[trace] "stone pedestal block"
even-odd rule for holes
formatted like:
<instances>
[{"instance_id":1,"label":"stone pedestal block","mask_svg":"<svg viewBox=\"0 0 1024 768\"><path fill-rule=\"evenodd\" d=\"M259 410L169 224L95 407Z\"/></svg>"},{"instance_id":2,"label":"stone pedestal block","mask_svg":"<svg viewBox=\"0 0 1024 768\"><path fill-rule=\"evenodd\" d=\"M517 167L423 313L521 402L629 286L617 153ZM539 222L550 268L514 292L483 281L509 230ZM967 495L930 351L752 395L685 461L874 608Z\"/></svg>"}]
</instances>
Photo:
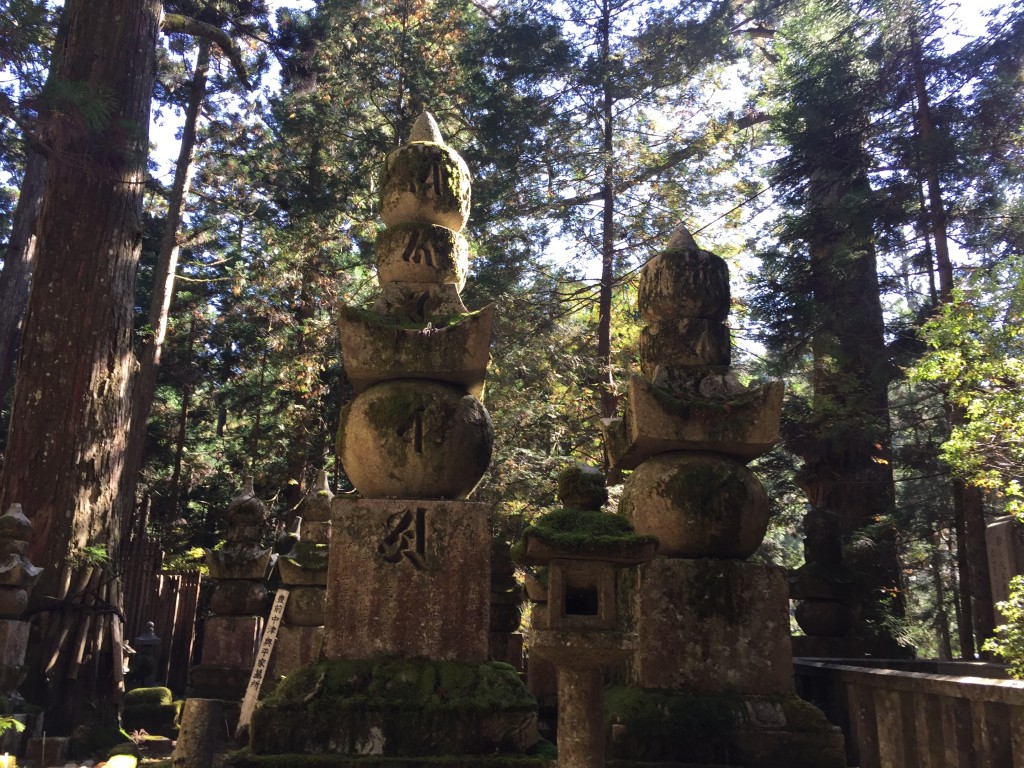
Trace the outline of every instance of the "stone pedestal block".
<instances>
[{"instance_id":1,"label":"stone pedestal block","mask_svg":"<svg viewBox=\"0 0 1024 768\"><path fill-rule=\"evenodd\" d=\"M652 456L671 451L711 451L728 455L747 462L770 450L778 439L780 418L784 389L782 382L773 382L764 386L750 389L727 399L700 398L683 401L655 387L643 377L635 376L631 378L624 419L607 419L602 422L613 465L619 469L634 469Z\"/></svg>"},{"instance_id":2,"label":"stone pedestal block","mask_svg":"<svg viewBox=\"0 0 1024 768\"><path fill-rule=\"evenodd\" d=\"M297 626L318 626L323 625L325 612L326 598L326 590L318 586L300 586L291 589L288 602L284 614L284 620L288 625Z\"/></svg>"},{"instance_id":3,"label":"stone pedestal block","mask_svg":"<svg viewBox=\"0 0 1024 768\"><path fill-rule=\"evenodd\" d=\"M712 693L735 691L747 694L791 694L794 690L785 571L779 567L735 561L667 559L661 557L642 567L633 606L640 644L631 661L632 683L645 688L676 689Z\"/></svg>"},{"instance_id":4,"label":"stone pedestal block","mask_svg":"<svg viewBox=\"0 0 1024 768\"><path fill-rule=\"evenodd\" d=\"M334 499L324 655L327 660L371 659L398 656L457 661L485 661L488 652L490 591L491 509L490 505L464 502L368 499Z\"/></svg>"},{"instance_id":5,"label":"stone pedestal block","mask_svg":"<svg viewBox=\"0 0 1024 768\"><path fill-rule=\"evenodd\" d=\"M262 582L239 580L224 580L217 584L210 602L210 610L216 615L250 615L262 613L265 606L268 594L266 586Z\"/></svg>"},{"instance_id":6,"label":"stone pedestal block","mask_svg":"<svg viewBox=\"0 0 1024 768\"><path fill-rule=\"evenodd\" d=\"M252 667L255 662L257 650L263 627L263 618L258 616L211 616L206 620L203 640L202 665L220 665L246 669Z\"/></svg>"},{"instance_id":7,"label":"stone pedestal block","mask_svg":"<svg viewBox=\"0 0 1024 768\"><path fill-rule=\"evenodd\" d=\"M410 378L421 378L452 383L461 386L479 399L482 395L496 306L490 305L451 323L437 327L426 324L423 329L404 327L373 312L341 306L338 329L345 342L345 371L357 392L362 392L381 381Z\"/></svg>"},{"instance_id":8,"label":"stone pedestal block","mask_svg":"<svg viewBox=\"0 0 1024 768\"><path fill-rule=\"evenodd\" d=\"M299 668L319 661L324 637L324 626L289 626L285 625L280 627L271 662L268 678L272 680L282 676L289 675Z\"/></svg>"}]
</instances>

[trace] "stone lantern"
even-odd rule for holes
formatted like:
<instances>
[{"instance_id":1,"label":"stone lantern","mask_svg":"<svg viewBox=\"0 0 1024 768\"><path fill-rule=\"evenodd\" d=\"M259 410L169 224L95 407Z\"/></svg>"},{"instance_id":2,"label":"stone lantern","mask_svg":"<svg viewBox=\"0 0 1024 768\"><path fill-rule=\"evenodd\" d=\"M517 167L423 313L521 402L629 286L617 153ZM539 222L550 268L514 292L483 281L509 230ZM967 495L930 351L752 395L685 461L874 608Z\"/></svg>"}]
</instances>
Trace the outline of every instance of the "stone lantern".
<instances>
[{"instance_id":1,"label":"stone lantern","mask_svg":"<svg viewBox=\"0 0 1024 768\"><path fill-rule=\"evenodd\" d=\"M618 572L653 559L658 540L651 536L637 536L626 518L599 510L606 497L603 474L590 468L576 467L561 474L559 498L564 507L542 516L527 529L516 553L520 564L547 567L547 606L535 608L532 654L553 664L557 671L558 699L558 743L560 768L597 768L604 764L605 745L603 695L606 667L624 662L637 647L637 638L625 616L617 609L620 601Z\"/></svg>"}]
</instances>

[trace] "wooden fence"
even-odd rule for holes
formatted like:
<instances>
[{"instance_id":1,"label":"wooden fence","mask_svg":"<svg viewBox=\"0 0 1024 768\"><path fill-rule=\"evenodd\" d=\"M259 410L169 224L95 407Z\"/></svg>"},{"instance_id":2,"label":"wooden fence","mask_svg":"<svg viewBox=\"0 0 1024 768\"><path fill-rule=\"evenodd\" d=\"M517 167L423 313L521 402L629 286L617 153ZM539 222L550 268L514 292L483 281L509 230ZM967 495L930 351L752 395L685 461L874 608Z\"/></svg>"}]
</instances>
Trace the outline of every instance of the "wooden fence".
<instances>
[{"instance_id":1,"label":"wooden fence","mask_svg":"<svg viewBox=\"0 0 1024 768\"><path fill-rule=\"evenodd\" d=\"M126 547L123 569L125 626L125 640L131 645L135 639L146 630L147 622L154 621L154 631L161 640L156 671L156 684L165 685L177 693L184 693L194 645L196 618L202 581L199 570L179 571L163 571L163 553L158 543L139 538Z\"/></svg>"},{"instance_id":2,"label":"wooden fence","mask_svg":"<svg viewBox=\"0 0 1024 768\"><path fill-rule=\"evenodd\" d=\"M845 731L849 765L870 768L1024 768L1024 682L979 676L989 674L991 665L943 664L939 674L854 665L843 659L836 663L819 660L795 659L795 669L798 694L820 707L833 723Z\"/></svg>"}]
</instances>

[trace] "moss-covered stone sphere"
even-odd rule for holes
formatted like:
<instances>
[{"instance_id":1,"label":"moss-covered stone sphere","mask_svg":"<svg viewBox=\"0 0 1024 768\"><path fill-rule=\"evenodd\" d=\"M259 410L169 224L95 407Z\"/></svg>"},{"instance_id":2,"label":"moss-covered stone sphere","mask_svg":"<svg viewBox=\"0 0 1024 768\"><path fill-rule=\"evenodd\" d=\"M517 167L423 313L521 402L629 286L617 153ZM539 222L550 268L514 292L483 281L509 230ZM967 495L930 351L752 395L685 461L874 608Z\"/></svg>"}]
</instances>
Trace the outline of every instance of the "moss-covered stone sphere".
<instances>
[{"instance_id":1,"label":"moss-covered stone sphere","mask_svg":"<svg viewBox=\"0 0 1024 768\"><path fill-rule=\"evenodd\" d=\"M436 283L455 284L460 292L464 286L468 269L468 243L461 234L449 228L430 224L401 225L379 233L376 244L378 275L380 282Z\"/></svg>"},{"instance_id":2,"label":"moss-covered stone sphere","mask_svg":"<svg viewBox=\"0 0 1024 768\"><path fill-rule=\"evenodd\" d=\"M747 467L738 461L720 454L695 452L671 452L656 456L640 465L632 474L626 484L618 511L631 521L637 533L657 536L660 542L659 554L671 557L746 559L758 548L766 532L769 515L769 502L760 482Z\"/></svg>"},{"instance_id":3,"label":"moss-covered stone sphere","mask_svg":"<svg viewBox=\"0 0 1024 768\"><path fill-rule=\"evenodd\" d=\"M406 379L376 384L357 396L343 411L339 430L338 451L347 475L362 495L368 498L432 498L463 499L471 493L489 465L493 443L493 429L489 415L481 403L458 386L426 380Z\"/></svg>"},{"instance_id":4,"label":"moss-covered stone sphere","mask_svg":"<svg viewBox=\"0 0 1024 768\"><path fill-rule=\"evenodd\" d=\"M471 190L471 178L468 168L460 155L448 146L431 142L412 142L393 151L387 156L381 192L381 217L387 227L409 224L435 224L460 232L464 227L469 217Z\"/></svg>"},{"instance_id":5,"label":"moss-covered stone sphere","mask_svg":"<svg viewBox=\"0 0 1024 768\"><path fill-rule=\"evenodd\" d=\"M607 502L608 496L604 473L593 467L577 465L565 469L560 472L557 479L557 498L564 507L585 510L599 510Z\"/></svg>"}]
</instances>

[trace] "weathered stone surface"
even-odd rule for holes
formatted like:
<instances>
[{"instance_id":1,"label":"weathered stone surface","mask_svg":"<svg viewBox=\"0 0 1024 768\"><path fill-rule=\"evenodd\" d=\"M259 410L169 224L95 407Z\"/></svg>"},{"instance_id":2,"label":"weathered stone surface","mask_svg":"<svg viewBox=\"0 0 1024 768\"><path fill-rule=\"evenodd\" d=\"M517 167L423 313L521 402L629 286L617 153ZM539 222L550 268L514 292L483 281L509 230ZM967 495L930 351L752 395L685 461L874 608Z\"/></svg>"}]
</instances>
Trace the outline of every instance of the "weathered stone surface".
<instances>
[{"instance_id":1,"label":"weathered stone surface","mask_svg":"<svg viewBox=\"0 0 1024 768\"><path fill-rule=\"evenodd\" d=\"M220 665L241 668L251 668L255 661L258 643L263 629L263 618L259 616L211 616L206 620L203 640L202 661L203 665Z\"/></svg>"},{"instance_id":2,"label":"weathered stone surface","mask_svg":"<svg viewBox=\"0 0 1024 768\"><path fill-rule=\"evenodd\" d=\"M326 589L316 586L300 586L291 589L283 618L286 623L293 626L318 626L323 624L326 605Z\"/></svg>"},{"instance_id":3,"label":"weathered stone surface","mask_svg":"<svg viewBox=\"0 0 1024 768\"><path fill-rule=\"evenodd\" d=\"M603 768L605 759L605 732L602 702L604 683L604 670L599 667L579 667L572 665L563 665L557 669L558 691L558 768Z\"/></svg>"},{"instance_id":4,"label":"weathered stone surface","mask_svg":"<svg viewBox=\"0 0 1024 768\"><path fill-rule=\"evenodd\" d=\"M747 694L788 694L793 692L792 661L789 628L789 609L784 571L774 566L726 560L699 560L657 558L640 569L640 578L633 604L640 644L632 659L631 682L643 688L680 689L711 693L735 691Z\"/></svg>"},{"instance_id":5,"label":"weathered stone surface","mask_svg":"<svg viewBox=\"0 0 1024 768\"><path fill-rule=\"evenodd\" d=\"M537 742L536 705L512 667L492 662L473 664L428 661L423 659L392 659L375 661L325 662L298 670L255 710L252 722L250 748L255 754L308 753L328 752L345 755L424 758L442 755L475 755L522 754Z\"/></svg>"},{"instance_id":6,"label":"weathered stone surface","mask_svg":"<svg viewBox=\"0 0 1024 768\"><path fill-rule=\"evenodd\" d=\"M464 286L468 269L468 243L461 234L445 227L418 224L390 228L380 233L376 241L378 277L381 283L391 282L452 283L460 292Z\"/></svg>"},{"instance_id":7,"label":"weathered stone surface","mask_svg":"<svg viewBox=\"0 0 1024 768\"><path fill-rule=\"evenodd\" d=\"M378 384L359 395L343 410L339 427L338 452L349 478L365 498L466 498L477 484L489 465L493 440L493 430L488 413L480 402L456 386L423 380L400 380Z\"/></svg>"},{"instance_id":8,"label":"weathered stone surface","mask_svg":"<svg viewBox=\"0 0 1024 768\"><path fill-rule=\"evenodd\" d=\"M413 223L436 224L460 232L468 221L471 193L471 176L468 168L457 152L446 145L432 142L412 142L388 153L381 191L381 217L387 227Z\"/></svg>"},{"instance_id":9,"label":"weathered stone surface","mask_svg":"<svg viewBox=\"0 0 1024 768\"><path fill-rule=\"evenodd\" d=\"M748 394L748 388L740 382L727 366L680 366L656 365L649 383L656 389L678 400L684 401L703 400L726 402Z\"/></svg>"},{"instance_id":10,"label":"weathered stone surface","mask_svg":"<svg viewBox=\"0 0 1024 768\"><path fill-rule=\"evenodd\" d=\"M649 378L653 376L655 367L659 365L678 366L724 366L729 364L731 346L729 330L723 322L701 319L685 319L654 322L644 327L641 332L638 347L642 373Z\"/></svg>"},{"instance_id":11,"label":"weathered stone surface","mask_svg":"<svg viewBox=\"0 0 1024 768\"><path fill-rule=\"evenodd\" d=\"M25 516L21 504L12 503L6 512L0 518L0 539L9 539L26 542L30 540L32 529L31 521Z\"/></svg>"},{"instance_id":12,"label":"weathered stone surface","mask_svg":"<svg viewBox=\"0 0 1024 768\"><path fill-rule=\"evenodd\" d=\"M258 546L234 545L229 545L220 550L204 550L204 557L210 573L210 577L217 580L236 579L260 580L266 578L270 570L272 549L263 549Z\"/></svg>"},{"instance_id":13,"label":"weathered stone surface","mask_svg":"<svg viewBox=\"0 0 1024 768\"><path fill-rule=\"evenodd\" d=\"M326 470L320 470L310 489L304 497L301 503L299 513L303 519L304 526L314 523L330 522L331 508L331 502L334 496L329 486ZM305 538L305 526L302 530Z\"/></svg>"},{"instance_id":14,"label":"weathered stone surface","mask_svg":"<svg viewBox=\"0 0 1024 768\"><path fill-rule=\"evenodd\" d=\"M15 555L22 556L27 552L29 543L28 541L24 541L12 539L0 539L0 557L8 555Z\"/></svg>"},{"instance_id":15,"label":"weathered stone surface","mask_svg":"<svg viewBox=\"0 0 1024 768\"><path fill-rule=\"evenodd\" d=\"M253 545L259 542L264 532L268 515L268 510L261 500L256 496L253 485L253 476L247 476L244 480L242 489L230 503L224 515L228 523L226 538L229 544L238 544Z\"/></svg>"},{"instance_id":16,"label":"weathered stone surface","mask_svg":"<svg viewBox=\"0 0 1024 768\"><path fill-rule=\"evenodd\" d=\"M19 666L23 664L29 636L30 622L7 619L1 619L0 624L0 666Z\"/></svg>"},{"instance_id":17,"label":"weathered stone surface","mask_svg":"<svg viewBox=\"0 0 1024 768\"><path fill-rule=\"evenodd\" d=\"M268 594L266 586L262 582L242 580L225 580L216 584L213 595L210 600L210 609L214 614L223 615L236 615L261 614L264 610Z\"/></svg>"},{"instance_id":18,"label":"weathered stone surface","mask_svg":"<svg viewBox=\"0 0 1024 768\"><path fill-rule=\"evenodd\" d=\"M610 753L631 765L730 765L751 768L846 768L843 734L828 722L819 710L792 694L763 696L742 694L734 692L714 693L650 690L614 686L605 690L606 715L613 723ZM611 767L619 764L609 761Z\"/></svg>"},{"instance_id":19,"label":"weathered stone surface","mask_svg":"<svg viewBox=\"0 0 1024 768\"><path fill-rule=\"evenodd\" d=\"M232 665L222 665L200 664L192 667L189 672L189 696L212 698L218 698L224 700L241 699L246 690L251 672L251 667L240 667Z\"/></svg>"},{"instance_id":20,"label":"weathered stone surface","mask_svg":"<svg viewBox=\"0 0 1024 768\"><path fill-rule=\"evenodd\" d=\"M28 594L27 590L17 587L4 586L0 588L0 617L7 619L14 619L22 615L27 607L28 601Z\"/></svg>"},{"instance_id":21,"label":"weathered stone surface","mask_svg":"<svg viewBox=\"0 0 1024 768\"><path fill-rule=\"evenodd\" d=\"M302 540L312 544L329 544L331 528L329 521L317 522L308 522L304 520L301 529L301 534Z\"/></svg>"},{"instance_id":22,"label":"weathered stone surface","mask_svg":"<svg viewBox=\"0 0 1024 768\"><path fill-rule=\"evenodd\" d=\"M23 578L22 557L14 554L10 554L0 559L0 586L21 586Z\"/></svg>"},{"instance_id":23,"label":"weathered stone surface","mask_svg":"<svg viewBox=\"0 0 1024 768\"><path fill-rule=\"evenodd\" d=\"M762 485L749 469L734 459L719 454L694 452L675 452L658 455L644 462L630 476L620 501L619 512L630 520L639 534L658 536L660 554L671 557L710 557L746 559L757 549L764 537L770 513L770 506Z\"/></svg>"},{"instance_id":24,"label":"weathered stone surface","mask_svg":"<svg viewBox=\"0 0 1024 768\"><path fill-rule=\"evenodd\" d=\"M278 561L278 570L282 583L288 586L327 586L327 567L313 567L305 566L298 561L287 557L281 557Z\"/></svg>"},{"instance_id":25,"label":"weathered stone surface","mask_svg":"<svg viewBox=\"0 0 1024 768\"><path fill-rule=\"evenodd\" d=\"M607 419L602 421L607 447L614 466L617 470L633 469L652 456L671 451L712 451L728 455L747 462L767 452L778 440L784 385L778 381L747 390L745 394L726 400L697 399L690 401L679 400L655 388L643 377L635 376L631 378L624 419Z\"/></svg>"},{"instance_id":26,"label":"weathered stone surface","mask_svg":"<svg viewBox=\"0 0 1024 768\"><path fill-rule=\"evenodd\" d=\"M531 659L535 656L553 664L559 669L576 666L589 667L600 667L617 664L626 660L638 648L638 638L635 633L612 630L602 630L581 632L577 629L536 629L531 635Z\"/></svg>"},{"instance_id":27,"label":"weathered stone surface","mask_svg":"<svg viewBox=\"0 0 1024 768\"><path fill-rule=\"evenodd\" d=\"M173 768L212 768L215 748L219 745L224 728L224 721L221 701L216 699L189 698L185 702L181 720L181 729L173 752L172 763Z\"/></svg>"},{"instance_id":28,"label":"weathered stone surface","mask_svg":"<svg viewBox=\"0 0 1024 768\"><path fill-rule=\"evenodd\" d=\"M664 251L648 261L641 271L637 302L643 319L648 322L688 318L702 318L723 322L728 314L730 303L729 270L724 260L708 251L684 249Z\"/></svg>"},{"instance_id":29,"label":"weathered stone surface","mask_svg":"<svg viewBox=\"0 0 1024 768\"><path fill-rule=\"evenodd\" d=\"M491 509L488 505L462 502L335 499L326 622L325 658L333 660L378 658L392 656L421 657L438 660L481 661L487 658L491 527Z\"/></svg>"},{"instance_id":30,"label":"weathered stone surface","mask_svg":"<svg viewBox=\"0 0 1024 768\"><path fill-rule=\"evenodd\" d=\"M381 290L373 307L373 312L395 324L407 326L422 326L428 322L442 328L454 318L466 315L468 311L463 303L456 285L448 283L404 282L386 282L381 285Z\"/></svg>"},{"instance_id":31,"label":"weathered stone surface","mask_svg":"<svg viewBox=\"0 0 1024 768\"><path fill-rule=\"evenodd\" d=\"M289 675L302 667L319 661L323 643L324 633L324 626L295 626L281 625L271 661L268 679Z\"/></svg>"},{"instance_id":32,"label":"weathered stone surface","mask_svg":"<svg viewBox=\"0 0 1024 768\"><path fill-rule=\"evenodd\" d=\"M427 379L459 385L479 399L482 395L488 362L495 307L490 305L482 310L440 327L408 328L392 324L374 313L342 308L339 319L345 370L356 391L361 392L380 382L397 379Z\"/></svg>"}]
</instances>

